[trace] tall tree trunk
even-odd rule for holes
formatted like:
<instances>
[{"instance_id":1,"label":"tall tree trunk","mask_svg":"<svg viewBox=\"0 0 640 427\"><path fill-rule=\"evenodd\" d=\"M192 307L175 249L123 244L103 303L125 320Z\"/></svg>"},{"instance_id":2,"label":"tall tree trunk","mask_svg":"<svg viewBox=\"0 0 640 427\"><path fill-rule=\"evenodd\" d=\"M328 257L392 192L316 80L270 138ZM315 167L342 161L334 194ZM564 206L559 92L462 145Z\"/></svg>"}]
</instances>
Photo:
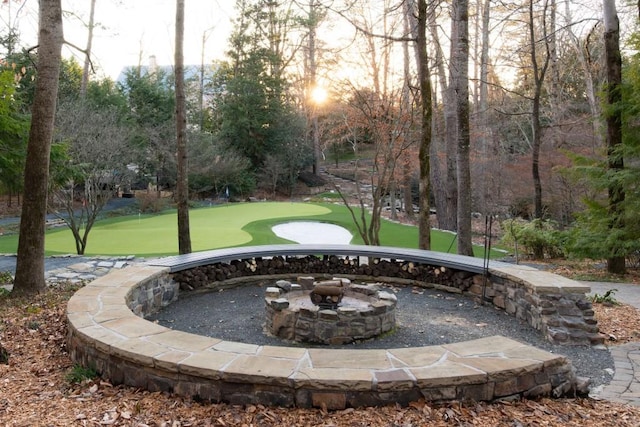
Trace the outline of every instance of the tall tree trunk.
<instances>
[{"instance_id":1,"label":"tall tree trunk","mask_svg":"<svg viewBox=\"0 0 640 427\"><path fill-rule=\"evenodd\" d=\"M401 182L403 192L402 195L402 202L406 216L410 220L414 219L412 192L412 173L410 160L411 154L408 152L402 155L402 164L401 171L402 175ZM413 115L413 108L412 77L410 55L409 41L408 39L403 42L403 60L404 82L402 93L402 103L404 111L409 112ZM416 20L411 18L415 11L412 3L407 1L404 5L404 14L403 18L404 32L408 35L413 33L411 26ZM408 138L410 138L413 144L416 133L414 132L415 124L413 120L406 122L404 131Z\"/></svg>"},{"instance_id":2,"label":"tall tree trunk","mask_svg":"<svg viewBox=\"0 0 640 427\"><path fill-rule=\"evenodd\" d=\"M455 215L448 215L448 193L446 187L447 177L443 178L442 166L444 162L441 161L439 154L444 148L446 129L444 114L439 112L443 109L436 109L432 116L432 140L430 146L430 187L436 213L437 228L451 230L455 230ZM439 39L435 13L432 12L427 15L427 23L430 39L430 45L433 49L433 72L436 82L432 87L432 105L439 105L438 97L439 93L446 93L448 86L444 56ZM417 34L414 28L412 34Z\"/></svg>"},{"instance_id":3,"label":"tall tree trunk","mask_svg":"<svg viewBox=\"0 0 640 427\"><path fill-rule=\"evenodd\" d=\"M396 207L397 199L396 195L397 191L395 178L394 180L392 177L389 183L389 192L390 210L391 208L390 215L390 219L395 221L396 219L397 221L397 212Z\"/></svg>"},{"instance_id":4,"label":"tall tree trunk","mask_svg":"<svg viewBox=\"0 0 640 427\"><path fill-rule=\"evenodd\" d=\"M535 28L538 23L534 15L534 0L529 0L529 17L528 22L529 30L530 54L534 84L534 94L532 100L532 113L531 117L532 137L532 177L534 185L534 217L539 219L543 218L542 190L542 186L539 168L540 160L540 150L542 141L541 134L541 103L542 91L546 73L551 57L550 51L551 47L547 32L546 21L549 1L545 0L542 12L542 21L541 25L543 34L540 38L544 44L545 50L542 55L542 64L539 60L540 51L537 48L538 38L536 34ZM536 253L536 259L543 254ZM552 10L552 14L556 11Z\"/></svg>"},{"instance_id":5,"label":"tall tree trunk","mask_svg":"<svg viewBox=\"0 0 640 427\"><path fill-rule=\"evenodd\" d=\"M540 220L543 216L542 187L540 173L539 169L540 159L541 137L540 110L540 93L536 87L536 93L533 100L532 113L532 173L534 188L534 217Z\"/></svg>"},{"instance_id":6,"label":"tall tree trunk","mask_svg":"<svg viewBox=\"0 0 640 427\"><path fill-rule=\"evenodd\" d=\"M310 0L309 5L309 19L308 46L308 85L307 90L311 92L316 89L317 83L316 48L317 9L317 5L314 0ZM313 149L313 172L316 176L320 174L320 161L321 153L319 135L318 112L318 105L313 105L312 109L311 138Z\"/></svg>"},{"instance_id":7,"label":"tall tree trunk","mask_svg":"<svg viewBox=\"0 0 640 427\"><path fill-rule=\"evenodd\" d=\"M589 50L589 45L588 41L590 36L587 36L586 41L582 41L574 32L571 6L569 2L565 2L565 12L566 19L569 24L566 29L573 43L576 54L583 73L585 83L586 97L588 101L592 118L591 123L594 142L593 148L596 149L604 146L602 129L603 125L603 120L600 99L597 94L598 90L595 82L593 69L592 56L593 56ZM595 25L591 32L592 35L595 29Z\"/></svg>"},{"instance_id":8,"label":"tall tree trunk","mask_svg":"<svg viewBox=\"0 0 640 427\"><path fill-rule=\"evenodd\" d=\"M606 58L607 92L606 90L608 110L606 117L607 129L606 133L608 165L613 174L618 174L624 169L623 157L619 150L622 143L622 119L620 109L616 107L622 100L620 88L622 80L621 75L621 68L622 64L619 41L619 22L616 9L615 0L603 0L605 54ZM623 203L625 199L625 193L618 179L610 178L610 183L608 189L609 215L610 227L615 229L623 227ZM612 253L607 260L607 269L610 273L621 274L625 273L625 257Z\"/></svg>"},{"instance_id":9,"label":"tall tree trunk","mask_svg":"<svg viewBox=\"0 0 640 427\"><path fill-rule=\"evenodd\" d=\"M91 56L93 36L94 26L94 22L95 8L96 0L91 0L90 9L90 14L88 28L87 45L85 51L85 57L80 93L82 98L86 97L86 93L89 79L89 72L91 65Z\"/></svg>"},{"instance_id":10,"label":"tall tree trunk","mask_svg":"<svg viewBox=\"0 0 640 427\"><path fill-rule=\"evenodd\" d=\"M177 177L176 192L179 254L186 254L192 252L191 246L188 201L188 170L187 147L186 120L186 102L184 82L184 59L183 55L184 35L184 22L185 0L176 0L175 71L176 117L177 155Z\"/></svg>"},{"instance_id":11,"label":"tall tree trunk","mask_svg":"<svg viewBox=\"0 0 640 427\"><path fill-rule=\"evenodd\" d=\"M426 29L427 19L427 0L418 0L417 29L416 45L418 62L417 64L420 90L421 135L419 151L420 168L419 191L419 216L418 220L419 232L419 249L430 249L430 203L429 199L430 191L429 173L432 117L431 88L427 49Z\"/></svg>"},{"instance_id":12,"label":"tall tree trunk","mask_svg":"<svg viewBox=\"0 0 640 427\"><path fill-rule=\"evenodd\" d=\"M488 146L492 132L488 117L489 52L490 16L490 0L484 0L482 3L482 10L481 41L479 96L477 115L478 141L481 166L480 183L481 187L478 188L480 199L479 203L481 211L487 214L492 213L492 193L490 189L491 180L487 173L486 165L489 165L488 151Z\"/></svg>"},{"instance_id":13,"label":"tall tree trunk","mask_svg":"<svg viewBox=\"0 0 640 427\"><path fill-rule=\"evenodd\" d=\"M449 75L449 83L445 85L446 77L444 69L445 58L441 57L442 62L438 65L442 72L441 75L443 86L444 131L445 157L444 203L439 203L443 206L437 212L439 227L446 230L454 231L458 230L457 218L458 200L457 151L457 139L458 129L456 103L456 96L454 84ZM430 25L432 33L432 37L437 34L435 16L430 16ZM458 23L455 19L451 19L451 34L457 34L457 30ZM451 58L454 58L455 40L452 39L450 54Z\"/></svg>"},{"instance_id":14,"label":"tall tree trunk","mask_svg":"<svg viewBox=\"0 0 640 427\"><path fill-rule=\"evenodd\" d=\"M53 135L63 39L61 0L39 0L39 27L37 79L33 104L31 125L27 150L24 180L24 195L20 225L15 279L13 293L18 294L31 294L43 291L46 286L44 275L44 256L45 230L48 193L48 181L51 145Z\"/></svg>"},{"instance_id":15,"label":"tall tree trunk","mask_svg":"<svg viewBox=\"0 0 640 427\"><path fill-rule=\"evenodd\" d=\"M557 7L556 0L550 0L549 5L549 29L548 33L549 53L550 61L549 65L550 69L550 81L551 85L550 102L550 108L554 123L559 122L562 115L562 98L560 76L560 71L558 65L558 39L557 16Z\"/></svg>"},{"instance_id":16,"label":"tall tree trunk","mask_svg":"<svg viewBox=\"0 0 640 427\"><path fill-rule=\"evenodd\" d=\"M456 23L456 31L453 35L452 46L452 84L455 97L457 130L456 135L456 147L457 179L458 187L457 208L458 254L472 256L473 252L471 234L471 194L470 161L469 96L469 81L468 77L469 55L468 24L468 0L455 0L453 4L453 19Z\"/></svg>"}]
</instances>

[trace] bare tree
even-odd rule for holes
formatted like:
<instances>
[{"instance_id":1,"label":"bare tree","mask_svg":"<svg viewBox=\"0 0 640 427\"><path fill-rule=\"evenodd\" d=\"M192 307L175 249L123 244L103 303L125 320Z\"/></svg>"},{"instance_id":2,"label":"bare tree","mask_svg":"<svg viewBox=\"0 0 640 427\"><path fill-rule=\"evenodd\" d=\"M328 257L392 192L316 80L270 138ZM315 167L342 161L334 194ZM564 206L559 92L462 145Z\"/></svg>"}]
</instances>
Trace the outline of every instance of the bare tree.
<instances>
[{"instance_id":1,"label":"bare tree","mask_svg":"<svg viewBox=\"0 0 640 427\"><path fill-rule=\"evenodd\" d=\"M17 295L38 293L44 290L46 286L44 275L44 244L48 191L49 160L54 127L56 105L63 39L61 0L40 0L39 6L38 66L36 86L32 110L32 120L27 149L24 185L24 195L19 234L16 270L13 293Z\"/></svg>"},{"instance_id":2,"label":"bare tree","mask_svg":"<svg viewBox=\"0 0 640 427\"><path fill-rule=\"evenodd\" d=\"M177 154L177 173L176 192L179 254L192 253L190 234L188 202L189 198L188 175L186 117L186 100L184 82L184 56L183 52L184 38L184 24L185 0L176 0L175 69L176 120Z\"/></svg>"},{"instance_id":3,"label":"bare tree","mask_svg":"<svg viewBox=\"0 0 640 427\"><path fill-rule=\"evenodd\" d=\"M285 172L285 168L279 158L274 154L267 154L259 175L259 186L270 192L273 197L275 197L277 192L279 181L280 183L281 178Z\"/></svg>"},{"instance_id":4,"label":"bare tree","mask_svg":"<svg viewBox=\"0 0 640 427\"><path fill-rule=\"evenodd\" d=\"M418 161L420 170L419 183L419 211L420 247L427 249L430 247L430 221L429 217L431 132L432 126L431 84L429 70L426 33L427 19L427 3L413 1L403 2L403 6L386 1L373 6L366 2L352 2L343 10L331 9L352 24L358 34L363 35L364 46L359 51L366 66L366 71L371 79L372 92L377 95L380 108L370 117L388 128L394 128L395 135L386 135L380 138L386 132L378 132L376 144L392 144L386 149L379 150L380 146L376 148L373 163L378 182L384 182L384 186L372 186L372 203L376 203L376 191L386 197L389 191L398 187L398 181L402 181L406 192L410 191L409 176L407 166L411 164L406 154L409 146L419 146ZM400 73L394 68L392 54L395 42L415 42L414 50L420 83L418 85L419 102L415 97L411 105L405 102L400 107L391 99L394 95L403 100L401 86L407 84L405 79L399 80L398 76L406 77L407 73ZM400 12L409 18L409 34L397 35L405 29L398 14L393 12ZM413 108L420 104L418 116L420 139L416 141L414 128L415 112ZM395 163L382 167L383 158ZM359 16L353 18L348 15L354 12ZM398 153L403 150L406 155L398 157ZM408 209L412 209L412 203L406 203ZM340 138L349 141L351 136ZM374 214L377 210L374 206L371 210ZM372 230L376 228L376 224L371 224ZM422 30L422 39L418 36Z\"/></svg>"},{"instance_id":5,"label":"bare tree","mask_svg":"<svg viewBox=\"0 0 640 427\"><path fill-rule=\"evenodd\" d=\"M88 243L88 238L93 226L106 205L123 185L129 185L133 172L129 173L123 153L130 152L128 127L123 121L116 110L106 107L96 108L83 101L72 101L59 105L56 122L56 139L67 148L67 156L63 156L50 175L50 208L70 229L74 237L77 254L84 254Z\"/></svg>"},{"instance_id":6,"label":"bare tree","mask_svg":"<svg viewBox=\"0 0 640 427\"><path fill-rule=\"evenodd\" d=\"M406 104L402 102L400 92L392 92L385 95L364 89L355 91L352 99L345 107L344 114L336 115L332 135L335 139L348 140L356 153L358 143L366 134L372 158L366 160L367 168L363 171L358 160L355 161L353 175L356 186L354 194L359 211L355 210L347 196L335 186L345 205L350 210L355 226L366 245L380 245L379 232L381 224L381 213L385 205L385 200L393 190L396 171L402 169L401 161L410 150L415 150L415 141L403 131L413 119L411 111L405 111ZM368 186L363 184L368 180Z\"/></svg>"},{"instance_id":7,"label":"bare tree","mask_svg":"<svg viewBox=\"0 0 640 427\"><path fill-rule=\"evenodd\" d=\"M582 39L575 34L572 16L572 11L570 6L570 2L565 2L565 15L568 22L567 29L570 39L574 47L584 80L586 96L588 101L592 119L590 123L593 129L594 145L600 148L603 144L603 136L601 130L602 124L602 115L600 99L597 94L598 92L596 80L593 69L593 55L590 49L589 42L594 34L596 26L593 27L586 38Z\"/></svg>"}]
</instances>

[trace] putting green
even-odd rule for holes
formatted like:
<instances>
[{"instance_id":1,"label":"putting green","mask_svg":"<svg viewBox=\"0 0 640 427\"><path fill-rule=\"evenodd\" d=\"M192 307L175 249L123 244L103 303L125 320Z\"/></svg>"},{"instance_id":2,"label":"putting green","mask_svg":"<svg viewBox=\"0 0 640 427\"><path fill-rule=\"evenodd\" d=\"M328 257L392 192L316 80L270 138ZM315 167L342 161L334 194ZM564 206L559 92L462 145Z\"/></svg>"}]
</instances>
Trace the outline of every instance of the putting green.
<instances>
[{"instance_id":1,"label":"putting green","mask_svg":"<svg viewBox=\"0 0 640 427\"><path fill-rule=\"evenodd\" d=\"M232 204L191 210L189 214L192 249L194 251L236 246L250 243L253 237L241 228L257 220L324 215L330 214L331 210L320 205L304 203L287 203L265 202L263 203L252 203ZM102 221L95 226L90 232L85 255L110 255L137 254L147 256L173 254L178 253L177 238L177 220L175 212L152 216L128 217ZM48 253L75 253L75 245L73 237L69 229L65 228L47 233L45 246Z\"/></svg>"},{"instance_id":2,"label":"putting green","mask_svg":"<svg viewBox=\"0 0 640 427\"><path fill-rule=\"evenodd\" d=\"M349 210L344 205L330 204L271 202L231 204L190 210L190 226L192 250L197 251L237 246L291 243L296 243L279 237L271 230L278 223L300 220L325 222L341 226L350 231L353 237L350 244L364 244ZM85 255L98 256L135 255L139 257L152 257L178 254L176 211L171 211L163 214L119 217L100 220L90 232ZM410 248L418 248L418 227L382 220L379 236L381 245ZM76 253L75 243L70 230L65 227L47 231L45 242L46 255ZM450 233L431 229L431 250L456 253L456 236ZM18 234L0 235L0 253L15 253L18 245ZM474 245L475 256L484 256L483 246ZM491 253L492 258L504 256L503 252L493 247ZM355 215L360 217L357 209Z\"/></svg>"}]
</instances>

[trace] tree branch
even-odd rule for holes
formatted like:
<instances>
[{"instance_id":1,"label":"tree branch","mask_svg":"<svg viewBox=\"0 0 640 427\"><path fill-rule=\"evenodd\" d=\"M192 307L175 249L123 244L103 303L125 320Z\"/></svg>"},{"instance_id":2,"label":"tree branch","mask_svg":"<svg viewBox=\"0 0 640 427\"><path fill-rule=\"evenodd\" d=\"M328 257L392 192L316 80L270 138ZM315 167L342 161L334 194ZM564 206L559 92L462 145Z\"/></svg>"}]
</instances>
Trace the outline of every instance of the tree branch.
<instances>
[{"instance_id":1,"label":"tree branch","mask_svg":"<svg viewBox=\"0 0 640 427\"><path fill-rule=\"evenodd\" d=\"M87 57L87 52L86 50L79 47L72 43L65 40L64 43L65 44L69 46L78 51ZM95 73L95 69L94 68L93 63L89 57L88 59L91 66L91 70Z\"/></svg>"}]
</instances>

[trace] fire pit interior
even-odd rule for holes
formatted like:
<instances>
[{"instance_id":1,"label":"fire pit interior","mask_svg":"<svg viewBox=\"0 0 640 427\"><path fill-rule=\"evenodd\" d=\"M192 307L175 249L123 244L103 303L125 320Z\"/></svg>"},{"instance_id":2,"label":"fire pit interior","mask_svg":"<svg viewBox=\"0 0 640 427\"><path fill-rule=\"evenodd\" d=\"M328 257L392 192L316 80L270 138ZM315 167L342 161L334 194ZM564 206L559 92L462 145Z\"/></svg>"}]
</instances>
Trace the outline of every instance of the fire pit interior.
<instances>
[{"instance_id":1,"label":"fire pit interior","mask_svg":"<svg viewBox=\"0 0 640 427\"><path fill-rule=\"evenodd\" d=\"M299 342L309 342L336 345L372 338L394 329L396 324L395 319L396 296L383 290L376 284L356 284L345 278L336 278L331 280L317 281L312 277L299 277L296 284L282 279L266 289L265 303L266 321L265 328L267 332L284 340Z\"/></svg>"}]
</instances>

